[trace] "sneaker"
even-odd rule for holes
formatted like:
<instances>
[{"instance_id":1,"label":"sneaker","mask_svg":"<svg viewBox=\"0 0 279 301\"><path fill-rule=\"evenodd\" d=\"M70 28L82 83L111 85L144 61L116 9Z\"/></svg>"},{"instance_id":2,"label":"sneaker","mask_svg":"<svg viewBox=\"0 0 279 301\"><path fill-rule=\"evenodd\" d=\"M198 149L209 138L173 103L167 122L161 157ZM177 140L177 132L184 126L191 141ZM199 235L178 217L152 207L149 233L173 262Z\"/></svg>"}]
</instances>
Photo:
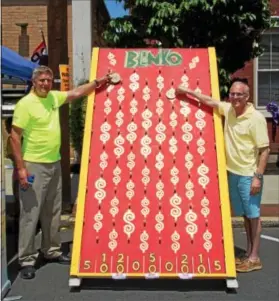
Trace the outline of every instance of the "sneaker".
<instances>
[{"instance_id":1,"label":"sneaker","mask_svg":"<svg viewBox=\"0 0 279 301\"><path fill-rule=\"evenodd\" d=\"M262 264L260 260L260 259L253 261L248 258L245 260L240 264L236 267L236 271L239 272L245 273L246 272L250 272L263 269L262 268Z\"/></svg>"},{"instance_id":2,"label":"sneaker","mask_svg":"<svg viewBox=\"0 0 279 301\"><path fill-rule=\"evenodd\" d=\"M71 258L70 256L61 254L62 255L57 256L59 257L51 258L45 258L45 261L50 262L56 262L58 263L67 265L71 263Z\"/></svg>"},{"instance_id":3,"label":"sneaker","mask_svg":"<svg viewBox=\"0 0 279 301\"><path fill-rule=\"evenodd\" d=\"M34 266L25 266L21 268L20 274L21 278L31 280L29 279L33 279L35 277L35 273L36 271Z\"/></svg>"}]
</instances>

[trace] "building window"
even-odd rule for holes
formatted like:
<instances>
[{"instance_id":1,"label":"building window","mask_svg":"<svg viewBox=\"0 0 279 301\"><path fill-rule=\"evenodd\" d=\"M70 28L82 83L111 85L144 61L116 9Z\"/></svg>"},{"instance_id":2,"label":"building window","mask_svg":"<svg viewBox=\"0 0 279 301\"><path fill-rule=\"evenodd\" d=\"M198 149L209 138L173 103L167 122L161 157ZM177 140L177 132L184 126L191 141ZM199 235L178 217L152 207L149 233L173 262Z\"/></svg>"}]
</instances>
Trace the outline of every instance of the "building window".
<instances>
[{"instance_id":1,"label":"building window","mask_svg":"<svg viewBox=\"0 0 279 301\"><path fill-rule=\"evenodd\" d=\"M261 43L264 48L264 54L258 58L257 67L257 83L256 87L257 91L257 108L265 108L267 104L271 101L277 100L279 103L279 27L276 27L264 33L262 37Z\"/></svg>"}]
</instances>

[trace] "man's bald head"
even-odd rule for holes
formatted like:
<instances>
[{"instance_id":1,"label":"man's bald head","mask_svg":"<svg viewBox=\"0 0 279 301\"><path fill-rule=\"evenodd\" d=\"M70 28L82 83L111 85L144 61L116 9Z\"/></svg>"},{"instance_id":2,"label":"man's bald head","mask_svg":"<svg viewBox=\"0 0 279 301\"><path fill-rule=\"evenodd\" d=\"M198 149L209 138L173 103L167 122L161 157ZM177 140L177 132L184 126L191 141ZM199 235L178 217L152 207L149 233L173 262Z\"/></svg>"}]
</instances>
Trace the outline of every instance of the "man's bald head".
<instances>
[{"instance_id":1,"label":"man's bald head","mask_svg":"<svg viewBox=\"0 0 279 301\"><path fill-rule=\"evenodd\" d=\"M233 78L232 81L231 87L235 84L240 84L241 87L243 87L247 94L248 93L249 95L249 89L248 80L246 78L242 78L236 77L237 78Z\"/></svg>"},{"instance_id":2,"label":"man's bald head","mask_svg":"<svg viewBox=\"0 0 279 301\"><path fill-rule=\"evenodd\" d=\"M230 88L229 95L229 99L231 103L233 108L238 112L242 112L244 111L246 106L249 99L249 88L248 83L241 80L235 80Z\"/></svg>"},{"instance_id":3,"label":"man's bald head","mask_svg":"<svg viewBox=\"0 0 279 301\"><path fill-rule=\"evenodd\" d=\"M238 87L236 88L243 90L243 92L249 95L250 89L248 85L248 84L245 83L241 81L234 81L232 85L231 84L231 88L230 91L234 86L234 88Z\"/></svg>"}]
</instances>

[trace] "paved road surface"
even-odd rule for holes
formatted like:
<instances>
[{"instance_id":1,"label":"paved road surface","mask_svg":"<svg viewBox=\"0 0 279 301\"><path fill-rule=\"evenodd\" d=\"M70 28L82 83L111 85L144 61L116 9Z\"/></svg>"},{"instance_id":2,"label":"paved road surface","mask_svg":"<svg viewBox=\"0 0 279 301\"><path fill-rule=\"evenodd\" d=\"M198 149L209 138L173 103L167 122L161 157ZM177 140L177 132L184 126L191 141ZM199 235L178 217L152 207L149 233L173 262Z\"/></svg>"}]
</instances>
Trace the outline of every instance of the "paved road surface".
<instances>
[{"instance_id":1,"label":"paved road surface","mask_svg":"<svg viewBox=\"0 0 279 301\"><path fill-rule=\"evenodd\" d=\"M65 300L70 301L74 300L103 301L174 301L197 300L204 301L217 300L224 301L228 300L251 301L259 300L270 301L278 301L279 297L279 232L279 228L267 228L263 230L264 237L261 243L261 252L264 270L247 274L240 274L238 277L240 287L235 294L227 294L224 281L205 280L207 281L153 280L124 280L116 282L109 280L97 280L83 281L80 291L74 292L70 292L68 284L69 267L53 263L44 266L39 269L34 280L24 281L17 275L16 264L16 260L9 265L9 269L10 277L13 283L12 288L8 295L9 297L21 295L23 301L57 301ZM235 233L235 243L238 248L245 248L245 236L242 229L234 229ZM65 232L62 240L67 241L71 240L71 233ZM269 237L276 238L269 241Z\"/></svg>"}]
</instances>

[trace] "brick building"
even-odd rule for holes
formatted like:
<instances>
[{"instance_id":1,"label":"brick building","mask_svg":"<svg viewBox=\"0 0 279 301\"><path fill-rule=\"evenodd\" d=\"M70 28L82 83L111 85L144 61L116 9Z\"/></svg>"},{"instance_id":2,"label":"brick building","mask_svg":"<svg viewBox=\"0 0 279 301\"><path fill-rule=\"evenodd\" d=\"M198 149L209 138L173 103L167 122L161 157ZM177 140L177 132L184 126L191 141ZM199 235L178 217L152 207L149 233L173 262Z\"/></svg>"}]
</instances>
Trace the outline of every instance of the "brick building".
<instances>
[{"instance_id":1,"label":"brick building","mask_svg":"<svg viewBox=\"0 0 279 301\"><path fill-rule=\"evenodd\" d=\"M261 42L265 49L263 55L251 61L246 63L245 67L234 74L239 77L245 77L248 79L251 90L251 99L253 100L255 107L263 113L267 120L270 140L271 142L271 155L269 159L269 163L267 169L264 183L262 211L262 216L278 216L279 212L279 206L278 202L279 196L279 189L278 185L279 181L279 170L275 163L279 158L279 128L278 126L274 142L272 138L272 119L270 113L267 112L266 105L271 101L277 101L279 106L279 27L276 27L268 31L264 32ZM270 0L271 13L274 19L277 19L279 25L279 0Z\"/></svg>"},{"instance_id":2,"label":"brick building","mask_svg":"<svg viewBox=\"0 0 279 301\"><path fill-rule=\"evenodd\" d=\"M47 6L48 0L2 0L2 45L3 45L17 52L28 59L34 50L42 40L40 29L42 29L47 42L48 31L47 24ZM105 45L101 35L106 24L110 19L109 14L103 0L92 1L92 18L94 21L92 31L92 42L93 46L103 46ZM72 70L72 1L68 0L68 50L70 70Z\"/></svg>"},{"instance_id":3,"label":"brick building","mask_svg":"<svg viewBox=\"0 0 279 301\"><path fill-rule=\"evenodd\" d=\"M278 154L279 150L279 128L277 131L275 141L273 143L271 134L272 122L271 115L266 110L266 105L271 101L277 101L279 105L279 27L276 27L264 33L261 42L265 49L264 54L261 56L247 63L244 68L238 71L235 75L241 77L245 77L248 79L251 90L252 98L255 105L267 118L271 142L271 152ZM270 3L272 15L274 19L278 19L278 25L279 23L279 0L271 0Z\"/></svg>"},{"instance_id":4,"label":"brick building","mask_svg":"<svg viewBox=\"0 0 279 301\"><path fill-rule=\"evenodd\" d=\"M29 60L34 50L42 41L41 30L43 32L48 46L47 4L50 0L2 0L2 37L1 44L13 50ZM106 24L111 19L103 0L91 0L91 7L93 24L92 29L92 42L93 46L106 46L102 37L102 33ZM25 87L20 81L8 81L8 83L13 83L12 89L10 84L3 84L1 94L3 106L1 112L3 117L11 116L14 108L14 104L24 95ZM68 0L67 14L68 16L68 26L67 30L68 38L68 53L70 69L70 77L72 80L73 54L72 27L72 0ZM3 130L4 140L6 142L6 134ZM71 158L73 156L71 149Z\"/></svg>"}]
</instances>

